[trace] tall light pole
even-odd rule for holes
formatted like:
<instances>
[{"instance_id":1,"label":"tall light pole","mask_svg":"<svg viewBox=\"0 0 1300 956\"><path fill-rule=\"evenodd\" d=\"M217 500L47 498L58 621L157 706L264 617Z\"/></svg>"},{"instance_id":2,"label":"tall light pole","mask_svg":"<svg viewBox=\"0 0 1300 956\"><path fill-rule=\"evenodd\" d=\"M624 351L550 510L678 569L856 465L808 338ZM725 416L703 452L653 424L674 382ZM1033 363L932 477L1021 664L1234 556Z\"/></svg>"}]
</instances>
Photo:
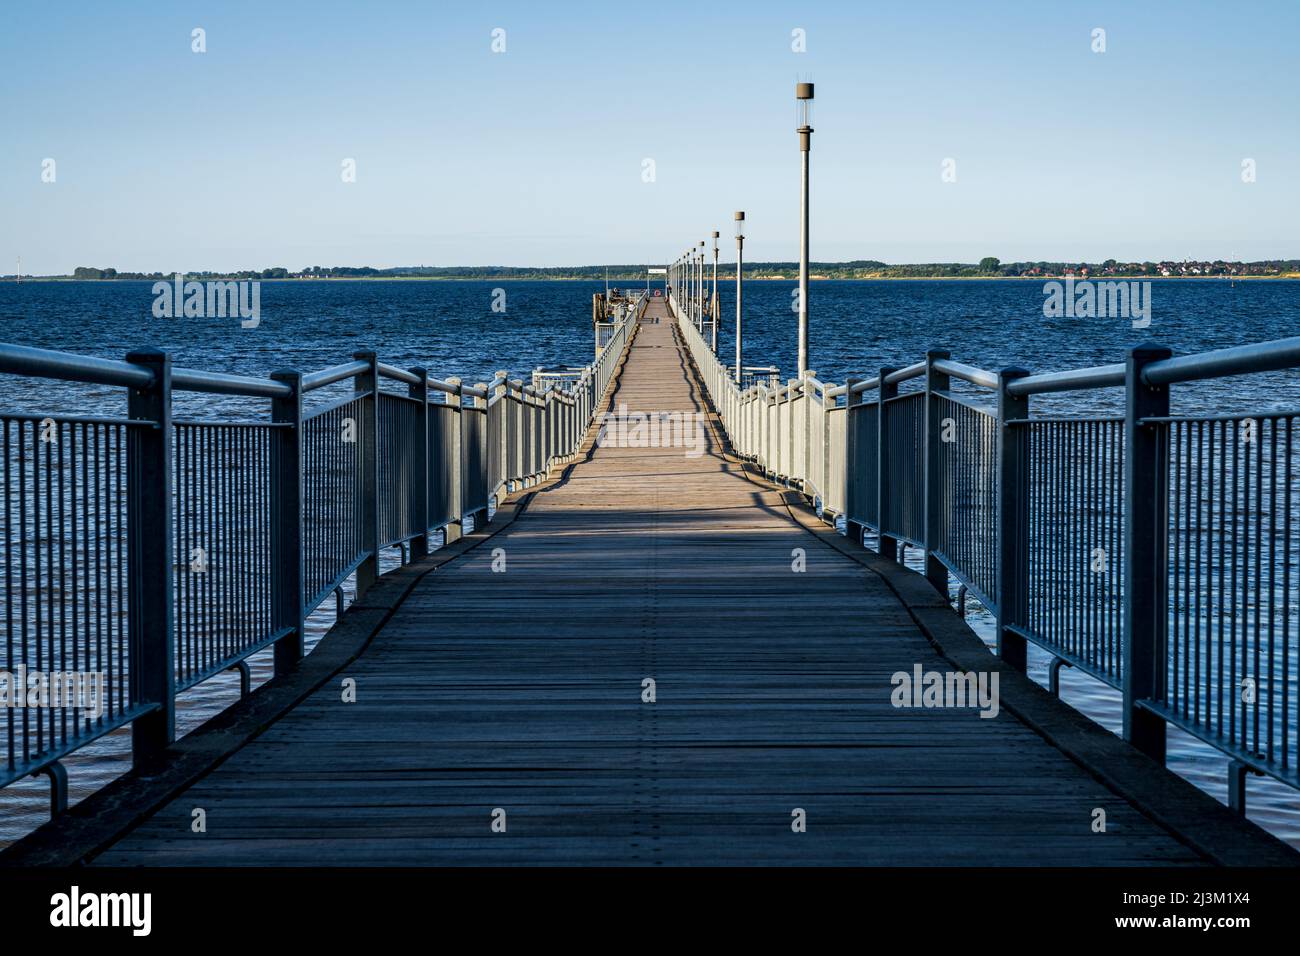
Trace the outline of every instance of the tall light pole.
<instances>
[{"instance_id":1,"label":"tall light pole","mask_svg":"<svg viewBox=\"0 0 1300 956\"><path fill-rule=\"evenodd\" d=\"M742 336L743 290L742 270L743 256L743 233L745 214L742 210L734 213L737 251L736 272L736 287L735 380L737 385L741 385L742 375Z\"/></svg>"},{"instance_id":2,"label":"tall light pole","mask_svg":"<svg viewBox=\"0 0 1300 956\"><path fill-rule=\"evenodd\" d=\"M675 296L678 310L681 311L685 305L684 301L685 287L684 258L680 255L677 261L677 276L675 286Z\"/></svg>"},{"instance_id":3,"label":"tall light pole","mask_svg":"<svg viewBox=\"0 0 1300 956\"><path fill-rule=\"evenodd\" d=\"M712 349L715 355L717 354L718 340L719 308L717 294L717 271L719 251L718 244L720 233L715 229L712 233L713 245L713 263L712 294L710 300L710 315L712 326Z\"/></svg>"},{"instance_id":4,"label":"tall light pole","mask_svg":"<svg viewBox=\"0 0 1300 956\"><path fill-rule=\"evenodd\" d=\"M684 304L686 316L690 322L694 323L693 300L693 279L692 250L688 249L683 255L684 279L686 290L686 295Z\"/></svg>"},{"instance_id":5,"label":"tall light pole","mask_svg":"<svg viewBox=\"0 0 1300 956\"><path fill-rule=\"evenodd\" d=\"M698 327L702 335L703 330L705 286L704 277L705 241L700 239L697 249L697 259L698 289L697 304Z\"/></svg>"},{"instance_id":6,"label":"tall light pole","mask_svg":"<svg viewBox=\"0 0 1300 956\"><path fill-rule=\"evenodd\" d=\"M695 248L688 248L680 261L685 264L686 270L686 318L694 323L695 319Z\"/></svg>"},{"instance_id":7,"label":"tall light pole","mask_svg":"<svg viewBox=\"0 0 1300 956\"><path fill-rule=\"evenodd\" d=\"M683 266L684 274L683 279L686 291L684 306L687 319L693 323L694 320L692 299L693 297L693 270L691 266L691 250L688 249L683 255Z\"/></svg>"},{"instance_id":8,"label":"tall light pole","mask_svg":"<svg viewBox=\"0 0 1300 956\"><path fill-rule=\"evenodd\" d=\"M801 379L808 369L808 283L809 261L809 175L810 141L813 130L810 125L814 85L810 83L797 83L796 94L800 125L798 129L801 157L800 267L799 286L798 374Z\"/></svg>"},{"instance_id":9,"label":"tall light pole","mask_svg":"<svg viewBox=\"0 0 1300 956\"><path fill-rule=\"evenodd\" d=\"M697 286L696 249L693 244L688 251L688 264L690 288L689 309L689 316L692 323L697 325L698 331L697 305L696 301L698 293Z\"/></svg>"}]
</instances>

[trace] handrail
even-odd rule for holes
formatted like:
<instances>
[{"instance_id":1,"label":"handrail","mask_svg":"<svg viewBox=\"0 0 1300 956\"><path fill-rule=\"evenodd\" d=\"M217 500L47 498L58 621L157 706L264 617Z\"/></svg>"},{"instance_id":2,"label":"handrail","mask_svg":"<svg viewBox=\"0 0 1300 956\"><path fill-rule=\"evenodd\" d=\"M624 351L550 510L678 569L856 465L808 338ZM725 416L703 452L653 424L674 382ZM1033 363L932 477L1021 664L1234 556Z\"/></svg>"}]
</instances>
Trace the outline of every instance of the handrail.
<instances>
[{"instance_id":1,"label":"handrail","mask_svg":"<svg viewBox=\"0 0 1300 956\"><path fill-rule=\"evenodd\" d=\"M1253 344L1160 360L1145 366L1142 373L1143 383L1155 386L1211 378L1280 370L1300 365L1300 336L1270 342Z\"/></svg>"},{"instance_id":2,"label":"handrail","mask_svg":"<svg viewBox=\"0 0 1300 956\"><path fill-rule=\"evenodd\" d=\"M428 378L428 387L433 390L450 395L459 395L463 393L463 387L461 384L433 378Z\"/></svg>"},{"instance_id":3,"label":"handrail","mask_svg":"<svg viewBox=\"0 0 1300 956\"><path fill-rule=\"evenodd\" d=\"M1122 363L1044 374L1030 375L1010 380L1006 387L1009 394L1019 397L1047 393L1121 386L1125 384L1125 367Z\"/></svg>"},{"instance_id":4,"label":"handrail","mask_svg":"<svg viewBox=\"0 0 1300 956\"><path fill-rule=\"evenodd\" d=\"M0 372L125 387L127 416L6 414L0 484L10 505L3 525L7 560L32 560L36 574L0 574L8 637L0 647L0 672L44 654L53 667L67 650L78 668L130 660L129 672L109 666L108 707L92 722L77 703L49 715L68 729L58 737L11 721L0 787L44 769L50 772L54 813L66 805L66 776L57 762L102 735L129 726L136 765L157 761L174 739L176 696L273 646L277 677L304 655L305 618L354 574L358 598L378 579L380 552L393 546L416 558L430 550L435 533L453 543L467 521L487 519L494 499L536 484L577 454L647 303L642 295L613 323L601 356L581 368L569 388L540 391L500 372L488 383L470 385L379 362L370 352L342 364L299 376L287 370L262 378L170 366L166 353L143 349L121 362L15 345L0 345ZM266 421L173 417L173 395L182 390L268 399ZM65 603L51 581L77 580L92 552L103 583L95 601ZM301 395L347 380L353 389L305 409ZM41 609L56 606L61 637L55 649L43 627ZM403 382L410 390L381 391L379 379ZM41 488L70 490L36 500ZM201 587L188 574L206 573Z\"/></svg>"},{"instance_id":5,"label":"handrail","mask_svg":"<svg viewBox=\"0 0 1300 956\"><path fill-rule=\"evenodd\" d=\"M878 389L880 386L880 377L877 375L867 379L861 380L847 387L848 394L858 394L865 391Z\"/></svg>"},{"instance_id":6,"label":"handrail","mask_svg":"<svg viewBox=\"0 0 1300 956\"><path fill-rule=\"evenodd\" d=\"M1300 337L1171 358L1153 345L1131 349L1126 362L1040 374L1010 367L995 373L930 352L928 361L836 386L809 376L770 388L757 384L742 391L686 313L670 300L680 331L733 450L774 481L796 490L827 520L837 519L861 543L870 529L882 555L900 561L900 543L922 550L926 577L945 596L954 582L993 613L998 656L1024 672L1030 643L1121 692L1124 738L1154 758L1163 759L1167 724L1205 740L1230 758L1230 804L1243 811L1245 767L1300 789L1300 769L1286 745L1274 747L1273 728L1295 716L1287 701L1300 699L1300 664L1274 652L1273 633L1300 632L1295 604L1270 597L1255 603L1254 624L1240 616L1245 582L1204 573L1225 531L1215 515L1232 515L1232 535L1255 541L1253 581L1291 581L1290 556L1300 544L1300 501L1292 494L1300 410L1186 416L1169 415L1169 384L1300 366ZM1125 415L1032 416L1030 398L1040 393L1124 387ZM1252 709L1223 716L1241 689L1209 666L1190 685L1184 661L1212 654L1241 663L1228 674L1257 683ZM950 377L998 393L988 408L949 389ZM922 377L926 389L899 394L898 383ZM1179 608L1179 593L1198 594L1195 609ZM1185 667L1182 681L1166 682L1169 668ZM1062 541L1072 542L1076 557L1061 555ZM1210 522L1194 513L1206 501ZM1255 642L1253 665L1242 649Z\"/></svg>"},{"instance_id":7,"label":"handrail","mask_svg":"<svg viewBox=\"0 0 1300 956\"><path fill-rule=\"evenodd\" d=\"M968 382L989 389L997 389L1000 384L999 376L995 373L973 366L946 359L939 359L934 362L934 368L939 371Z\"/></svg>"},{"instance_id":8,"label":"handrail","mask_svg":"<svg viewBox=\"0 0 1300 956\"><path fill-rule=\"evenodd\" d=\"M384 377L404 382L408 384L417 385L421 383L421 377L412 372L390 365L383 363L376 363L376 367L379 374Z\"/></svg>"},{"instance_id":9,"label":"handrail","mask_svg":"<svg viewBox=\"0 0 1300 956\"><path fill-rule=\"evenodd\" d=\"M247 397L286 398L293 394L292 389L287 385L270 380L222 373L179 368L172 368L171 385L173 389L214 394L238 395Z\"/></svg>"},{"instance_id":10,"label":"handrail","mask_svg":"<svg viewBox=\"0 0 1300 956\"><path fill-rule=\"evenodd\" d=\"M149 388L154 380L154 373L147 368L129 363L11 344L0 344L0 372L28 376L59 379L92 384L115 385L136 388Z\"/></svg>"},{"instance_id":11,"label":"handrail","mask_svg":"<svg viewBox=\"0 0 1300 956\"><path fill-rule=\"evenodd\" d=\"M306 374L302 377L302 392L309 392L368 372L370 367L369 363L364 361L353 361L312 373Z\"/></svg>"},{"instance_id":12,"label":"handrail","mask_svg":"<svg viewBox=\"0 0 1300 956\"><path fill-rule=\"evenodd\" d=\"M920 361L909 366L895 370L887 374L884 378L885 383L889 385L895 384L918 377L922 376L926 373L927 363L924 361Z\"/></svg>"}]
</instances>

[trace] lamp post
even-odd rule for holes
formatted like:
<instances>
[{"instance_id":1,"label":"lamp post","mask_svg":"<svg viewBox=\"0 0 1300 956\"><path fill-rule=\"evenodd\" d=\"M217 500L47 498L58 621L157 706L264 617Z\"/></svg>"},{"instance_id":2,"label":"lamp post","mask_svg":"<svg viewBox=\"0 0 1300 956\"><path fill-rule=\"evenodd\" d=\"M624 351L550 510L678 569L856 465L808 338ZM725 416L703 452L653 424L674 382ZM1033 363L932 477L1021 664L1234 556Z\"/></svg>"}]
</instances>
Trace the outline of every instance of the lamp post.
<instances>
[{"instance_id":1,"label":"lamp post","mask_svg":"<svg viewBox=\"0 0 1300 956\"><path fill-rule=\"evenodd\" d=\"M808 369L808 282L809 260L809 173L810 141L813 130L810 125L814 85L810 83L797 83L796 88L797 107L800 125L798 129L801 157L800 265L799 286L798 374L801 379Z\"/></svg>"},{"instance_id":2,"label":"lamp post","mask_svg":"<svg viewBox=\"0 0 1300 956\"><path fill-rule=\"evenodd\" d=\"M686 318L694 323L695 319L695 249L693 245L686 252Z\"/></svg>"},{"instance_id":3,"label":"lamp post","mask_svg":"<svg viewBox=\"0 0 1300 956\"><path fill-rule=\"evenodd\" d=\"M686 299L684 304L688 321L694 323L694 308L693 304L694 286L693 249L688 249L683 255L684 271L684 280L686 288Z\"/></svg>"},{"instance_id":4,"label":"lamp post","mask_svg":"<svg viewBox=\"0 0 1300 956\"><path fill-rule=\"evenodd\" d=\"M680 311L683 305L683 280L682 259L680 254L675 264L674 293L677 310Z\"/></svg>"},{"instance_id":5,"label":"lamp post","mask_svg":"<svg viewBox=\"0 0 1300 956\"><path fill-rule=\"evenodd\" d=\"M743 290L742 270L743 256L743 231L745 215L744 211L736 211L734 215L737 252L736 271L736 304L735 359L735 380L737 385L741 385L742 375L742 336Z\"/></svg>"},{"instance_id":6,"label":"lamp post","mask_svg":"<svg viewBox=\"0 0 1300 956\"><path fill-rule=\"evenodd\" d=\"M687 250L683 255L683 280L685 292L683 307L686 318L693 323L693 308L692 304L693 288L693 273L690 263L691 251Z\"/></svg>"},{"instance_id":7,"label":"lamp post","mask_svg":"<svg viewBox=\"0 0 1300 956\"><path fill-rule=\"evenodd\" d=\"M705 288L704 272L705 254L705 241L700 239L697 249L698 291L697 304L698 327L701 333L703 332Z\"/></svg>"},{"instance_id":8,"label":"lamp post","mask_svg":"<svg viewBox=\"0 0 1300 956\"><path fill-rule=\"evenodd\" d=\"M687 317L692 324L694 323L694 274L693 249L688 249L684 255L685 271L685 278L687 293L685 306Z\"/></svg>"},{"instance_id":9,"label":"lamp post","mask_svg":"<svg viewBox=\"0 0 1300 956\"><path fill-rule=\"evenodd\" d=\"M719 310L717 296L717 269L719 252L718 243L720 233L715 229L712 233L713 245L713 261L712 294L710 300L710 315L712 326L712 351L717 355L718 339Z\"/></svg>"}]
</instances>

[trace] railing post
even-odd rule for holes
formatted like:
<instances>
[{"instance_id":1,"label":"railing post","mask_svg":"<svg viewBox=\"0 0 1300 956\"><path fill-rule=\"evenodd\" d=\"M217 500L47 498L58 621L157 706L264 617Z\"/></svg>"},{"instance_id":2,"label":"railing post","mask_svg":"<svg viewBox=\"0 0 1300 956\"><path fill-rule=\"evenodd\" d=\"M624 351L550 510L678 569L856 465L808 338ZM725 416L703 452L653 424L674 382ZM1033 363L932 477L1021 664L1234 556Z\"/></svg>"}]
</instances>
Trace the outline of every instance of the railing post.
<instances>
[{"instance_id":1,"label":"railing post","mask_svg":"<svg viewBox=\"0 0 1300 956\"><path fill-rule=\"evenodd\" d=\"M944 504L941 493L942 486L943 462L940 449L943 427L939 413L940 393L949 390L951 377L935 369L935 361L951 358L946 350L928 350L926 357L925 398L924 487L925 509L923 519L925 551L925 575L935 589L947 599L949 595L948 569L936 555L939 534L940 514Z\"/></svg>"},{"instance_id":2,"label":"railing post","mask_svg":"<svg viewBox=\"0 0 1300 956\"><path fill-rule=\"evenodd\" d=\"M302 659L304 648L304 563L302 545L303 495L302 434L302 375L298 371L287 369L274 372L270 378L289 387L291 395L272 400L272 421L281 427L271 430L271 548L272 631L291 628L291 632L278 639L273 648L275 676L284 676Z\"/></svg>"},{"instance_id":3,"label":"railing post","mask_svg":"<svg viewBox=\"0 0 1300 956\"><path fill-rule=\"evenodd\" d=\"M801 398L804 411L802 467L803 479L803 493L807 498L809 487L815 491L811 502L815 510L817 498L822 496L824 490L814 482L815 471L812 466L813 456L812 430L813 426L813 399L815 392L812 382L816 379L816 371L806 369L801 384ZM824 452L824 435L822 440L818 443Z\"/></svg>"},{"instance_id":4,"label":"railing post","mask_svg":"<svg viewBox=\"0 0 1300 956\"><path fill-rule=\"evenodd\" d=\"M528 469L528 480L525 485L531 487L537 484L537 460L541 451L542 435L547 425L537 407L537 394L533 392L533 386L523 383L520 389L521 404L528 419L528 446L525 450L526 463L524 467Z\"/></svg>"},{"instance_id":5,"label":"railing post","mask_svg":"<svg viewBox=\"0 0 1300 956\"><path fill-rule=\"evenodd\" d=\"M476 484L481 483L483 496L481 513L476 511L474 519L475 529L489 522L488 500L490 496L488 468L489 457L488 452L488 385L479 381L473 388L483 396L476 395L472 397L473 408L481 411L481 415L476 414L479 418L477 459L480 473L476 478Z\"/></svg>"},{"instance_id":6,"label":"railing post","mask_svg":"<svg viewBox=\"0 0 1300 956\"><path fill-rule=\"evenodd\" d=\"M776 479L776 435L780 432L781 422L780 405L777 405L776 389L768 388L763 394L763 474Z\"/></svg>"},{"instance_id":7,"label":"railing post","mask_svg":"<svg viewBox=\"0 0 1300 956\"><path fill-rule=\"evenodd\" d=\"M416 460L414 488L412 492L415 502L413 525L420 531L411 541L411 560L423 559L429 552L429 503L431 491L428 450L429 446L429 379L427 369L416 366L410 370L420 380L408 386L408 396L419 402L415 446L412 450Z\"/></svg>"},{"instance_id":8,"label":"railing post","mask_svg":"<svg viewBox=\"0 0 1300 956\"><path fill-rule=\"evenodd\" d=\"M858 477L855 471L857 456L856 416L853 412L854 406L862 403L862 395L854 395L853 388L861 379L854 377L848 377L845 383L845 442L843 462L845 475L844 498L846 517L846 537L857 545L863 545L865 526L851 517L855 510L861 511L857 488Z\"/></svg>"},{"instance_id":9,"label":"railing post","mask_svg":"<svg viewBox=\"0 0 1300 956\"><path fill-rule=\"evenodd\" d=\"M173 615L172 440L170 355L153 349L129 352L127 361L146 368L154 375L149 386L129 390L128 415L130 419L150 422L152 426L128 426L126 430L127 455L128 643L130 658L130 698L133 703L155 704L158 708L137 718L132 725L133 763L136 769L148 770L156 766L175 736Z\"/></svg>"},{"instance_id":10,"label":"railing post","mask_svg":"<svg viewBox=\"0 0 1300 956\"><path fill-rule=\"evenodd\" d=\"M365 438L360 444L359 455L361 526L361 542L368 555L359 565L356 572L356 597L360 598L378 579L379 527L379 394L378 358L373 350L354 353L354 360L368 362L370 368L354 378L354 393L365 396L362 414L366 417Z\"/></svg>"},{"instance_id":11,"label":"railing post","mask_svg":"<svg viewBox=\"0 0 1300 956\"><path fill-rule=\"evenodd\" d=\"M1153 759L1164 762L1166 751L1166 728L1163 718L1140 706L1143 701L1161 699L1166 662L1168 559L1167 429L1163 425L1143 423L1144 418L1168 416L1170 405L1168 387L1146 385L1141 378L1144 366L1171 356L1170 349L1146 343L1131 349L1126 364L1125 454L1124 461L1123 622L1123 737Z\"/></svg>"},{"instance_id":12,"label":"railing post","mask_svg":"<svg viewBox=\"0 0 1300 956\"><path fill-rule=\"evenodd\" d=\"M542 467L544 475L548 475L555 448L555 430L557 405L554 400L554 389L543 392L545 429L546 438L542 459Z\"/></svg>"},{"instance_id":13,"label":"railing post","mask_svg":"<svg viewBox=\"0 0 1300 956\"><path fill-rule=\"evenodd\" d=\"M513 430L513 441L515 452L515 458L520 474L515 476L520 488L527 487L523 480L527 464L525 460L526 442L526 434L528 427L527 407L523 390L523 382L519 379L510 380L511 391L518 392L518 403L515 410L518 414L518 427Z\"/></svg>"},{"instance_id":14,"label":"railing post","mask_svg":"<svg viewBox=\"0 0 1300 956\"><path fill-rule=\"evenodd\" d=\"M444 544L449 545L463 536L464 509L464 478L465 464L464 457L463 398L460 378L453 377L446 380L453 387L453 391L445 396L446 402L454 408L450 455L452 466L449 470L452 486L449 490L448 499L451 505L452 519L444 529Z\"/></svg>"},{"instance_id":15,"label":"railing post","mask_svg":"<svg viewBox=\"0 0 1300 956\"><path fill-rule=\"evenodd\" d=\"M889 451L887 400L898 395L898 383L888 383L885 377L897 370L893 367L882 367L879 372L878 399L877 412L878 416L877 433L877 507L879 554L896 561L898 557L898 539L885 533L890 495L888 479Z\"/></svg>"},{"instance_id":16,"label":"railing post","mask_svg":"<svg viewBox=\"0 0 1300 956\"><path fill-rule=\"evenodd\" d=\"M565 425L564 444L566 460L572 460L575 452L577 430L576 403L571 394L566 396L563 413Z\"/></svg>"},{"instance_id":17,"label":"railing post","mask_svg":"<svg viewBox=\"0 0 1300 956\"><path fill-rule=\"evenodd\" d=\"M735 444L735 449L741 456L747 456L750 452L752 443L749 416L750 409L743 399L738 389L732 386L725 374L720 373L719 380L719 387L726 390L732 410L737 430L737 440Z\"/></svg>"},{"instance_id":18,"label":"railing post","mask_svg":"<svg viewBox=\"0 0 1300 956\"><path fill-rule=\"evenodd\" d=\"M498 370L493 380L503 383L496 387L495 394L500 407L499 418L500 431L497 437L498 445L498 459L500 463L502 484L501 494L503 498L510 492L509 473L509 435L508 370ZM501 501L497 500L496 507L500 506Z\"/></svg>"},{"instance_id":19,"label":"railing post","mask_svg":"<svg viewBox=\"0 0 1300 956\"><path fill-rule=\"evenodd\" d=\"M1027 649L1024 637L1009 630L1013 626L1024 626L1028 623L1029 593L1028 577L1030 496L1029 473L1029 433L1024 426L1014 427L1011 422L1026 420L1029 415L1029 397L1009 394L1008 385L1013 381L1027 376L1029 371L1012 366L999 372L997 436L998 444L997 468L998 536L998 588L996 596L996 653L1010 666L1024 673L1027 666Z\"/></svg>"},{"instance_id":20,"label":"railing post","mask_svg":"<svg viewBox=\"0 0 1300 956\"><path fill-rule=\"evenodd\" d=\"M802 380L798 378L791 378L787 382L784 413L786 433L783 437L784 445L784 454L782 458L785 468L785 484L787 488L791 486L791 480L795 473L796 448L795 439L795 419L794 398L796 387L800 385Z\"/></svg>"}]
</instances>

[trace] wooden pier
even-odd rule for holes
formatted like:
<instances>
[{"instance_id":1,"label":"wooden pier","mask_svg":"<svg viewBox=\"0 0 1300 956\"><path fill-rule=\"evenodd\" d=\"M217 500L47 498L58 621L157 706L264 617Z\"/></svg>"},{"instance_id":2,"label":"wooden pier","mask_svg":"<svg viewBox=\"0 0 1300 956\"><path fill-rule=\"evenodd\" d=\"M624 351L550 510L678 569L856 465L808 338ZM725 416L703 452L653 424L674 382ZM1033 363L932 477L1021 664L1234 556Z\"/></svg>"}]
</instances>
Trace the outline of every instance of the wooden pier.
<instances>
[{"instance_id":1,"label":"wooden pier","mask_svg":"<svg viewBox=\"0 0 1300 956\"><path fill-rule=\"evenodd\" d=\"M858 547L817 522L800 501L728 453L677 327L657 299L646 312L606 402L616 411L703 415L700 447L627 447L589 435L577 460L505 506L491 525L404 569L352 608L321 649L328 662L330 641L356 639L356 657L290 677L260 691L186 746L209 750L178 777L116 783L9 850L5 863L83 861L102 866L569 864L1120 865L1294 862L1295 853L1112 735L1087 721L989 654L925 579ZM891 702L891 674L981 669L1000 674L1001 712L987 720L974 708L897 708ZM344 680L355 681L355 702L344 702ZM204 810L204 832L193 832L197 808Z\"/></svg>"}]
</instances>

